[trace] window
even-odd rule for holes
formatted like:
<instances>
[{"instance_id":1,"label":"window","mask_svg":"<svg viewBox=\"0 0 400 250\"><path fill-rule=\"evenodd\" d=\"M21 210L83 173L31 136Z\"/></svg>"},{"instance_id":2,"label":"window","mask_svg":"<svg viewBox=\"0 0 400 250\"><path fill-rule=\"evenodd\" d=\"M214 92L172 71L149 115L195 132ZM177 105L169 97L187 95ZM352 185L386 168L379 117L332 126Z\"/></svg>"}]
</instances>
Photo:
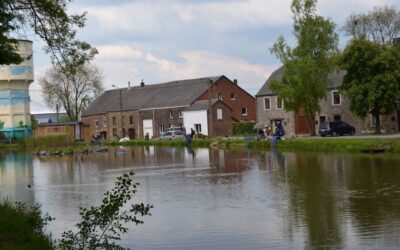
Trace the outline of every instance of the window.
<instances>
[{"instance_id":1,"label":"window","mask_svg":"<svg viewBox=\"0 0 400 250\"><path fill-rule=\"evenodd\" d=\"M170 119L171 118L175 117L173 115L173 110L171 110L169 111L170 115Z\"/></svg>"},{"instance_id":2,"label":"window","mask_svg":"<svg viewBox=\"0 0 400 250\"><path fill-rule=\"evenodd\" d=\"M337 90L333 90L335 91L332 91L332 105L335 106L341 105L341 95Z\"/></svg>"},{"instance_id":3,"label":"window","mask_svg":"<svg viewBox=\"0 0 400 250\"><path fill-rule=\"evenodd\" d=\"M133 116L130 116L129 119L129 124L132 125L133 123Z\"/></svg>"},{"instance_id":4,"label":"window","mask_svg":"<svg viewBox=\"0 0 400 250\"><path fill-rule=\"evenodd\" d=\"M99 121L97 119L95 122L95 126L98 127L99 127Z\"/></svg>"},{"instance_id":5,"label":"window","mask_svg":"<svg viewBox=\"0 0 400 250\"><path fill-rule=\"evenodd\" d=\"M107 121L104 117L103 122L103 127L107 127Z\"/></svg>"},{"instance_id":6,"label":"window","mask_svg":"<svg viewBox=\"0 0 400 250\"><path fill-rule=\"evenodd\" d=\"M113 125L116 125L116 117L112 117L112 121Z\"/></svg>"},{"instance_id":7,"label":"window","mask_svg":"<svg viewBox=\"0 0 400 250\"><path fill-rule=\"evenodd\" d=\"M159 129L160 133L164 132L165 130L165 126L163 125L159 125Z\"/></svg>"},{"instance_id":8,"label":"window","mask_svg":"<svg viewBox=\"0 0 400 250\"><path fill-rule=\"evenodd\" d=\"M277 110L282 110L284 106L283 99L283 98L278 97L276 98L277 100L276 106Z\"/></svg>"},{"instance_id":9,"label":"window","mask_svg":"<svg viewBox=\"0 0 400 250\"><path fill-rule=\"evenodd\" d=\"M242 114L243 116L247 116L247 108L242 108Z\"/></svg>"},{"instance_id":10,"label":"window","mask_svg":"<svg viewBox=\"0 0 400 250\"><path fill-rule=\"evenodd\" d=\"M230 99L233 100L237 99L236 98L234 93L231 93L230 95Z\"/></svg>"},{"instance_id":11,"label":"window","mask_svg":"<svg viewBox=\"0 0 400 250\"><path fill-rule=\"evenodd\" d=\"M217 99L222 100L222 93L217 93Z\"/></svg>"},{"instance_id":12,"label":"window","mask_svg":"<svg viewBox=\"0 0 400 250\"><path fill-rule=\"evenodd\" d=\"M264 100L264 109L267 110L271 110L271 98L269 97L265 97Z\"/></svg>"},{"instance_id":13,"label":"window","mask_svg":"<svg viewBox=\"0 0 400 250\"><path fill-rule=\"evenodd\" d=\"M201 133L202 132L201 128L201 124L194 124L195 129L196 133Z\"/></svg>"},{"instance_id":14,"label":"window","mask_svg":"<svg viewBox=\"0 0 400 250\"><path fill-rule=\"evenodd\" d=\"M179 110L179 118L182 118L184 116L182 114L182 110Z\"/></svg>"},{"instance_id":15,"label":"window","mask_svg":"<svg viewBox=\"0 0 400 250\"><path fill-rule=\"evenodd\" d=\"M372 126L376 126L376 117L372 114L371 113ZM379 119L380 119L380 123L382 124L381 117L383 116L380 116Z\"/></svg>"},{"instance_id":16,"label":"window","mask_svg":"<svg viewBox=\"0 0 400 250\"><path fill-rule=\"evenodd\" d=\"M223 118L223 113L222 109L217 109L217 120L222 120Z\"/></svg>"},{"instance_id":17,"label":"window","mask_svg":"<svg viewBox=\"0 0 400 250\"><path fill-rule=\"evenodd\" d=\"M117 129L115 128L113 128L112 132L113 130L112 134L114 138L115 137L117 136Z\"/></svg>"},{"instance_id":18,"label":"window","mask_svg":"<svg viewBox=\"0 0 400 250\"><path fill-rule=\"evenodd\" d=\"M339 115L334 115L334 121L341 121L341 116Z\"/></svg>"}]
</instances>

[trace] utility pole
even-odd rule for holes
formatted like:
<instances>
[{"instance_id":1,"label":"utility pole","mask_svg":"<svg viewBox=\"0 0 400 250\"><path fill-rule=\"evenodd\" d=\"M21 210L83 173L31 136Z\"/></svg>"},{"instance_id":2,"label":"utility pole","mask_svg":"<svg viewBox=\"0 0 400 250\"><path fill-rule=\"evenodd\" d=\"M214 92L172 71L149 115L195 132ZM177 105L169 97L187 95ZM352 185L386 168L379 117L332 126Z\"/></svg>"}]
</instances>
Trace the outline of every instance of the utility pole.
<instances>
[{"instance_id":1,"label":"utility pole","mask_svg":"<svg viewBox=\"0 0 400 250\"><path fill-rule=\"evenodd\" d=\"M122 108L122 89L119 89L120 105L120 114L121 130L121 138L124 138L125 134L124 136L123 129L123 123Z\"/></svg>"},{"instance_id":2,"label":"utility pole","mask_svg":"<svg viewBox=\"0 0 400 250\"><path fill-rule=\"evenodd\" d=\"M210 78L208 89L208 106L209 120L208 129L209 131L208 132L210 138L212 135L212 117L211 100L211 88L213 84L213 82Z\"/></svg>"},{"instance_id":3,"label":"utility pole","mask_svg":"<svg viewBox=\"0 0 400 250\"><path fill-rule=\"evenodd\" d=\"M57 122L60 122L59 115L59 106L60 105L56 104L56 114Z\"/></svg>"}]
</instances>

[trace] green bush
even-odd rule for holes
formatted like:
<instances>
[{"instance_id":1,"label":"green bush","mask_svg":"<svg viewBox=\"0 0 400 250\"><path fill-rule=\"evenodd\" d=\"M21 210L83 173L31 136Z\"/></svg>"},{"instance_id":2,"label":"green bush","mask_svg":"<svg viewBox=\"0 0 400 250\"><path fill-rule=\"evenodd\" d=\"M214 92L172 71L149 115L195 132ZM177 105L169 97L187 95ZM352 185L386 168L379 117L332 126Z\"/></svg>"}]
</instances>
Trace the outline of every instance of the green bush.
<instances>
[{"instance_id":1,"label":"green bush","mask_svg":"<svg viewBox=\"0 0 400 250\"><path fill-rule=\"evenodd\" d=\"M133 171L117 178L114 188L104 194L101 205L97 207L93 206L89 208L80 208L81 221L76 224L77 231L70 230L63 233L62 238L59 242L58 249L124 249L115 242L121 240L121 235L128 231L127 223L132 223L136 225L144 224L140 217L151 215L150 210L153 206L149 204L140 203L134 204L130 202L136 193L138 184L133 181Z\"/></svg>"},{"instance_id":2,"label":"green bush","mask_svg":"<svg viewBox=\"0 0 400 250\"><path fill-rule=\"evenodd\" d=\"M50 237L43 234L43 228L47 223L53 219L47 215L42 216L39 205L31 206L27 206L21 203L12 203L8 201L4 201L0 203L0 249L54 249L53 243Z\"/></svg>"},{"instance_id":3,"label":"green bush","mask_svg":"<svg viewBox=\"0 0 400 250\"><path fill-rule=\"evenodd\" d=\"M254 129L255 123L256 122L235 122L237 123L233 123L233 135L236 136L257 135L257 131Z\"/></svg>"}]
</instances>

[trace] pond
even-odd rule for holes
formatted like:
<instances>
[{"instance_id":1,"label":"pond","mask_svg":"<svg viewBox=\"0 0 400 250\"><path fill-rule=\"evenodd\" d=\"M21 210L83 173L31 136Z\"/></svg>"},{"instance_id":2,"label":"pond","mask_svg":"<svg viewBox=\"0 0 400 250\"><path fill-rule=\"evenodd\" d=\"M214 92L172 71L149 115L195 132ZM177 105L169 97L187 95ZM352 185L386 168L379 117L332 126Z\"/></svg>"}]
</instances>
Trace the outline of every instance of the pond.
<instances>
[{"instance_id":1,"label":"pond","mask_svg":"<svg viewBox=\"0 0 400 250\"><path fill-rule=\"evenodd\" d=\"M105 191L112 188L115 178L130 170L136 172L135 179L140 185L135 201L153 204L152 217L144 217L145 224L131 227L129 233L123 236L122 246L134 249L301 249L308 248L363 249L400 249L400 158L392 156L317 154L243 151L230 151L200 148L196 149L160 147L128 147L124 156L115 156L116 148L112 148L107 152L56 158L39 158L26 153L1 150L0 155L0 196L19 201L41 204L43 211L57 218L46 228L56 239L62 232L72 228L79 219L79 208L99 204Z\"/></svg>"}]
</instances>

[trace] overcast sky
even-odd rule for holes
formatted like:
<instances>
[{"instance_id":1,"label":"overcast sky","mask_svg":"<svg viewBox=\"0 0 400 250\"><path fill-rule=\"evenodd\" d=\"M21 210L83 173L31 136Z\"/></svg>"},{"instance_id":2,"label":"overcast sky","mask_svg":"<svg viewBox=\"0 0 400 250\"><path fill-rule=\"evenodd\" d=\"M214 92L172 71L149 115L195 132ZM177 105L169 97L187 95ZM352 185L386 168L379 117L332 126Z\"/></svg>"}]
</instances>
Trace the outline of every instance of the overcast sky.
<instances>
[{"instance_id":1,"label":"overcast sky","mask_svg":"<svg viewBox=\"0 0 400 250\"><path fill-rule=\"evenodd\" d=\"M70 6L70 13L87 11L87 26L79 32L79 38L89 42L98 49L99 53L95 60L104 75L104 85L107 90L113 85L126 88L128 81L137 86L142 79L147 84L183 79L219 75L225 75L231 79L238 79L240 86L254 95L262 85L273 70L281 64L268 50L280 35L293 42L290 6L291 0L112 0L74 0ZM376 6L391 5L400 9L400 0L319 0L317 11L322 15L331 18L338 26L338 31L341 36L341 47L347 40L339 29L343 25L346 18L353 13L364 13ZM36 38L30 38L34 43L34 57L35 79L41 77L49 67L49 56L42 51L43 42ZM43 103L39 84L35 81L31 86L31 112L52 110Z\"/></svg>"}]
</instances>

